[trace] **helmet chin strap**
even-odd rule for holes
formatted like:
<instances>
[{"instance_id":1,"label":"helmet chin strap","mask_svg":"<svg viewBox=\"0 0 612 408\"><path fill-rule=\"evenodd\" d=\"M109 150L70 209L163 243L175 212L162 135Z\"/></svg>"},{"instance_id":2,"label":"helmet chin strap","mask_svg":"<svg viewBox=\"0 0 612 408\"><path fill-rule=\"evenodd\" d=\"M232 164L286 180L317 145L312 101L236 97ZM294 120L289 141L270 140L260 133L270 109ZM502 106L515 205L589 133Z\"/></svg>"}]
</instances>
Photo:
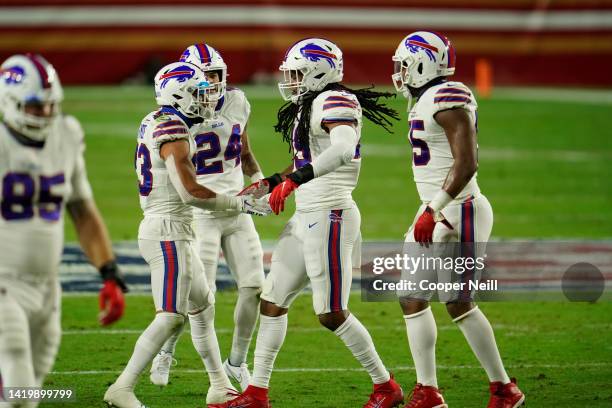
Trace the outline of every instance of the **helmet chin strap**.
<instances>
[{"instance_id":1,"label":"helmet chin strap","mask_svg":"<svg viewBox=\"0 0 612 408\"><path fill-rule=\"evenodd\" d=\"M405 91L407 92L404 92L404 95L408 101L406 110L408 113L412 110L414 99L409 91Z\"/></svg>"}]
</instances>

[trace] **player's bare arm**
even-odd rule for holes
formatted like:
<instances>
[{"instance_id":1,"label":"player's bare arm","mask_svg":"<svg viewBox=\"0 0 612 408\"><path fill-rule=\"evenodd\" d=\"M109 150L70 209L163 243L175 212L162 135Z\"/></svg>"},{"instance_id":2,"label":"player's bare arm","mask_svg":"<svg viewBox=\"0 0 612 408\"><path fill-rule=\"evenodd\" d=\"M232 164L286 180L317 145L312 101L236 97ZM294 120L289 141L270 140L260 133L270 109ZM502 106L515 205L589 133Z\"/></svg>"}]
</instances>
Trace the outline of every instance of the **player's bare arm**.
<instances>
[{"instance_id":1,"label":"player's bare arm","mask_svg":"<svg viewBox=\"0 0 612 408\"><path fill-rule=\"evenodd\" d=\"M290 164L289 166L280 173L279 173L280 175L283 179L284 181L285 176L293 172L294 168L293 164Z\"/></svg>"},{"instance_id":2,"label":"player's bare arm","mask_svg":"<svg viewBox=\"0 0 612 408\"><path fill-rule=\"evenodd\" d=\"M476 172L478 167L477 154L477 140L475 127L468 114L464 109L458 108L438 112L434 117L437 123L443 128L448 139L451 150L454 160L453 164L444 183L443 189L454 199L464 188Z\"/></svg>"},{"instance_id":3,"label":"player's bare arm","mask_svg":"<svg viewBox=\"0 0 612 408\"><path fill-rule=\"evenodd\" d=\"M275 187L284 181L287 175L293 172L294 168L293 164L291 164L280 173L275 173L270 176L254 182L242 190L238 195L251 195L255 198L261 198L268 194L272 192Z\"/></svg>"},{"instance_id":4,"label":"player's bare arm","mask_svg":"<svg viewBox=\"0 0 612 408\"><path fill-rule=\"evenodd\" d=\"M67 204L67 208L76 230L82 249L90 261L100 272L104 281L104 286L100 293L100 311L99 320L102 325L108 325L119 319L123 314L125 303L123 295L128 289L121 273L116 263L107 229L94 201L90 199L73 201Z\"/></svg>"},{"instance_id":5,"label":"player's bare arm","mask_svg":"<svg viewBox=\"0 0 612 408\"><path fill-rule=\"evenodd\" d=\"M204 200L216 197L215 192L197 183L195 169L190 159L190 151L188 142L185 140L177 140L170 142L164 143L160 150L160 155L169 167L173 167L180 180L180 184L185 191L192 196ZM173 172L170 168L168 172Z\"/></svg>"},{"instance_id":6,"label":"player's bare arm","mask_svg":"<svg viewBox=\"0 0 612 408\"><path fill-rule=\"evenodd\" d=\"M461 108L440 111L433 116L436 122L443 128L448 139L453 159L453 164L441 189L431 201L415 225L414 234L416 241L427 246L432 242L435 223L441 221L446 223L440 211L454 199L465 187L474 175L477 169L477 144L475 127L467 112Z\"/></svg>"},{"instance_id":7,"label":"player's bare arm","mask_svg":"<svg viewBox=\"0 0 612 408\"><path fill-rule=\"evenodd\" d=\"M197 183L195 169L190 158L190 151L188 142L183 139L164 143L160 149L160 155L165 162L171 182L180 196L182 201L186 204L209 210L234 210L259 215L267 215L269 210L265 203L261 203L249 197L233 197L221 194L217 194L213 191Z\"/></svg>"},{"instance_id":8,"label":"player's bare arm","mask_svg":"<svg viewBox=\"0 0 612 408\"><path fill-rule=\"evenodd\" d=\"M95 203L93 200L80 200L66 204L67 208L76 230L82 249L92 264L97 268L115 259L112 249L109 234Z\"/></svg>"},{"instance_id":9,"label":"player's bare arm","mask_svg":"<svg viewBox=\"0 0 612 408\"><path fill-rule=\"evenodd\" d=\"M245 175L249 177L253 180L255 175L262 174L261 169L255 157L254 153L251 149L248 135L246 127L241 136L241 142L242 146L241 155L242 170ZM258 178L260 179L264 177L263 176Z\"/></svg>"}]
</instances>

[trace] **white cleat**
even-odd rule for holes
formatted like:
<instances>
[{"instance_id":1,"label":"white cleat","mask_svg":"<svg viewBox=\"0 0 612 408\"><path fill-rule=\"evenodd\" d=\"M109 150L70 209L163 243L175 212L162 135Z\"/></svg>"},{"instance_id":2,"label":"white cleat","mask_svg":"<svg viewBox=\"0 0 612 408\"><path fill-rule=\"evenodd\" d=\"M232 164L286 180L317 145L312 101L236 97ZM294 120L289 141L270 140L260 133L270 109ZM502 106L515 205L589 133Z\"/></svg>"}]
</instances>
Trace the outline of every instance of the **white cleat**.
<instances>
[{"instance_id":1,"label":"white cleat","mask_svg":"<svg viewBox=\"0 0 612 408\"><path fill-rule=\"evenodd\" d=\"M229 359L226 359L223 364L223 368L230 380L234 380L239 384L242 391L244 392L249 385L251 376L246 363L242 363L239 367L234 366L229 363Z\"/></svg>"},{"instance_id":2,"label":"white cleat","mask_svg":"<svg viewBox=\"0 0 612 408\"><path fill-rule=\"evenodd\" d=\"M206 400L207 405L210 404L221 404L232 400L236 398L240 395L234 387L230 385L230 386L225 388L219 389L211 387L208 390Z\"/></svg>"},{"instance_id":3,"label":"white cleat","mask_svg":"<svg viewBox=\"0 0 612 408\"><path fill-rule=\"evenodd\" d=\"M168 384L170 371L171 366L175 366L177 363L176 359L174 359L172 354L162 351L159 352L153 360L150 371L150 381L155 385L162 387L164 387Z\"/></svg>"},{"instance_id":4,"label":"white cleat","mask_svg":"<svg viewBox=\"0 0 612 408\"><path fill-rule=\"evenodd\" d=\"M136 397L131 387L123 387L116 384L118 383L113 383L107 390L104 395L104 402L106 402L109 407L122 408L147 408Z\"/></svg>"}]
</instances>

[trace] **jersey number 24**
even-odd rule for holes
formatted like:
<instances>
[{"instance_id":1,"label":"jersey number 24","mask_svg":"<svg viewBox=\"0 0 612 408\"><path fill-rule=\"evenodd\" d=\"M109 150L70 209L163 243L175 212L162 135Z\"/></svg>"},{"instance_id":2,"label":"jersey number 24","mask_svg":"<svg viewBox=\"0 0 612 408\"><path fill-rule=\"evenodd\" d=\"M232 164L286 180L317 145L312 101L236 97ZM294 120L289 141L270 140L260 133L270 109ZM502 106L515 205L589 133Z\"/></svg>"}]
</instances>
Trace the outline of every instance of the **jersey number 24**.
<instances>
[{"instance_id":1,"label":"jersey number 24","mask_svg":"<svg viewBox=\"0 0 612 408\"><path fill-rule=\"evenodd\" d=\"M223 160L220 159L216 160L221 152L221 145L219 136L214 132L206 132L195 137L196 145L198 149L197 153L193 156L193 162L196 169L196 175L202 175L223 173ZM239 124L235 124L232 129L223 157L225 161L235 160L234 167L240 165L240 157L242 148L241 139L241 129Z\"/></svg>"}]
</instances>

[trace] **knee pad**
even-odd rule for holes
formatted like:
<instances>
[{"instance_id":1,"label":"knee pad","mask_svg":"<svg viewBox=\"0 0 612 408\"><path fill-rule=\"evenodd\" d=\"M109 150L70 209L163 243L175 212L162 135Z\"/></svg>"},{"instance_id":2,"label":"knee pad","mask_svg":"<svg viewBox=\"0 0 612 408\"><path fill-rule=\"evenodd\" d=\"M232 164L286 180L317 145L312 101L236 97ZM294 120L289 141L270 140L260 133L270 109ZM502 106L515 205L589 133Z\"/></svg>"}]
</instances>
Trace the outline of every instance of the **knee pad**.
<instances>
[{"instance_id":1,"label":"knee pad","mask_svg":"<svg viewBox=\"0 0 612 408\"><path fill-rule=\"evenodd\" d=\"M257 298L257 301L259 301L259 296L260 296L262 292L262 288L260 287L246 287L242 288L238 288L238 297L241 298L246 299L253 298Z\"/></svg>"},{"instance_id":2,"label":"knee pad","mask_svg":"<svg viewBox=\"0 0 612 408\"><path fill-rule=\"evenodd\" d=\"M183 328L185 324L185 316L175 313L161 312L156 315L154 321L166 330L172 333L175 333Z\"/></svg>"},{"instance_id":3,"label":"knee pad","mask_svg":"<svg viewBox=\"0 0 612 408\"><path fill-rule=\"evenodd\" d=\"M193 296L190 295L189 310L188 314L193 315L191 314L196 314L210 307L215 305L215 295L212 290L208 289L208 290L205 294L203 293L199 295ZM192 290L194 289L192 286Z\"/></svg>"},{"instance_id":4,"label":"knee pad","mask_svg":"<svg viewBox=\"0 0 612 408\"><path fill-rule=\"evenodd\" d=\"M211 334L207 332L208 329L212 329L214 334L215 307L214 305L210 305L204 309L192 314L189 314L189 318L191 330L191 335L192 339L200 337L203 335L208 336L206 335Z\"/></svg>"}]
</instances>

